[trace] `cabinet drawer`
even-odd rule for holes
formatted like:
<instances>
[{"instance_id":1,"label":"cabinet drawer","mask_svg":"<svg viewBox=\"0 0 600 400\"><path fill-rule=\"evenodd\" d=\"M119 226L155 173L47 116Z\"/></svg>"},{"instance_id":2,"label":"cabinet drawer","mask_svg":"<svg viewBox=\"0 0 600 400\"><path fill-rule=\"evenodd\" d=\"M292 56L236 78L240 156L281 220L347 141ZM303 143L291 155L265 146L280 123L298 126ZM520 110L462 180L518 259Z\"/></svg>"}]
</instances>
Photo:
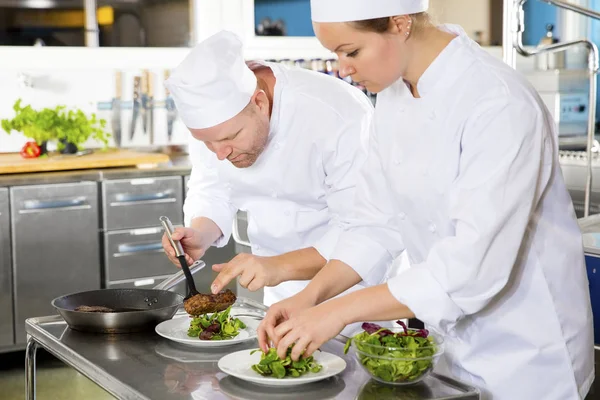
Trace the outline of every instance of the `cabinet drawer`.
<instances>
[{"instance_id":1,"label":"cabinet drawer","mask_svg":"<svg viewBox=\"0 0 600 400\"><path fill-rule=\"evenodd\" d=\"M105 245L106 277L108 282L172 274L178 271L168 259L163 249L161 241L164 230L160 227L153 227L119 231L113 231L105 233Z\"/></svg>"},{"instance_id":2,"label":"cabinet drawer","mask_svg":"<svg viewBox=\"0 0 600 400\"><path fill-rule=\"evenodd\" d=\"M110 180L102 183L102 193L104 209L103 226L104 230L112 230L155 226L160 216L164 215L170 218L173 224L181 224L183 216L182 207L182 180L180 176L174 177L163 177L121 180Z\"/></svg>"}]
</instances>

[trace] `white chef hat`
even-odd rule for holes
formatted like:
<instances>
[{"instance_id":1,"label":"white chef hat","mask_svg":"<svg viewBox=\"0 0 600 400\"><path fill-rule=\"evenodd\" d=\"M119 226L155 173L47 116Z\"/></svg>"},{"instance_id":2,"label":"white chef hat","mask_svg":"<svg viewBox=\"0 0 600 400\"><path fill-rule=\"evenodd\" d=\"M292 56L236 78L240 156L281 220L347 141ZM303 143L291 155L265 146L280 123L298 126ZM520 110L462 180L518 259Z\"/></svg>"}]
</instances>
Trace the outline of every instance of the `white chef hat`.
<instances>
[{"instance_id":1,"label":"white chef hat","mask_svg":"<svg viewBox=\"0 0 600 400\"><path fill-rule=\"evenodd\" d=\"M220 31L197 45L174 71L165 83L166 88L170 91L181 119L188 128L198 129L209 128L231 119L246 107L255 91L257 83L254 73L246 66L243 55L241 39L233 33L228 31Z\"/></svg>"},{"instance_id":2,"label":"white chef hat","mask_svg":"<svg viewBox=\"0 0 600 400\"><path fill-rule=\"evenodd\" d=\"M429 0L311 0L311 9L312 21L317 22L347 22L356 21L401 15L413 14L427 11L429 4Z\"/></svg>"}]
</instances>

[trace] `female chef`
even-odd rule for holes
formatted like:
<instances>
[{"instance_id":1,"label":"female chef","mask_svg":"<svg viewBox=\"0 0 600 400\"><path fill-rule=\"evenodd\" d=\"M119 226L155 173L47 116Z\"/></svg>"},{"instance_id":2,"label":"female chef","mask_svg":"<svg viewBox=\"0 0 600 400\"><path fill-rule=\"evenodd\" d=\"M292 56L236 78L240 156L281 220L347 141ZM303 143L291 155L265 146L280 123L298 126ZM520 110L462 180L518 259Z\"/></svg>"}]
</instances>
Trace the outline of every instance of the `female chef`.
<instances>
[{"instance_id":1,"label":"female chef","mask_svg":"<svg viewBox=\"0 0 600 400\"><path fill-rule=\"evenodd\" d=\"M311 0L314 30L321 43L340 57L340 73L357 81L378 95L368 158L357 186L354 212L328 263L302 292L272 306L259 330L260 344L265 350L269 339L277 345L280 356L294 342L293 358L311 354L321 345L338 334L346 324L367 320L389 320L416 317L445 337L445 363L453 376L482 388L484 398L507 400L557 400L584 399L594 378L592 317L581 235L569 194L565 186L558 161L557 136L553 119L534 89L521 75L481 49L458 25L433 26L427 14L428 0ZM390 261L406 248L412 267L396 276L387 278ZM366 278L381 284L333 299L337 294Z\"/></svg>"}]
</instances>

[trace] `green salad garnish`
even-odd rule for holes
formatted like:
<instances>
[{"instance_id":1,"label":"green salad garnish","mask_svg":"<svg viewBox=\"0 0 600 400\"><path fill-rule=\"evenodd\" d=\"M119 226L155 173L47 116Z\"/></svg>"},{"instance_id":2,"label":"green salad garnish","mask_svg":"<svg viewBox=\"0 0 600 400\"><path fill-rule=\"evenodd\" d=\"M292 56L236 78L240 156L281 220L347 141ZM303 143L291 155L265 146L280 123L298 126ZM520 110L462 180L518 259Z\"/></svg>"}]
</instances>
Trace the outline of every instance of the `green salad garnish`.
<instances>
[{"instance_id":1,"label":"green salad garnish","mask_svg":"<svg viewBox=\"0 0 600 400\"><path fill-rule=\"evenodd\" d=\"M193 337L197 337L202 340L222 340L231 339L235 337L239 334L239 330L246 328L246 325L239 319L230 316L231 306L224 311L210 314L207 314L193 318L188 329L188 336Z\"/></svg>"},{"instance_id":2,"label":"green salad garnish","mask_svg":"<svg viewBox=\"0 0 600 400\"><path fill-rule=\"evenodd\" d=\"M251 366L253 370L263 376L272 376L280 379L286 377L298 377L310 372L316 373L323 369L321 365L314 361L313 356L305 358L300 358L298 361L294 361L290 358L293 345L288 348L286 358L281 360L278 356L276 348L270 348L267 353L262 352L262 350L258 349L253 350L251 354L261 350L261 359L259 363Z\"/></svg>"},{"instance_id":3,"label":"green salad garnish","mask_svg":"<svg viewBox=\"0 0 600 400\"><path fill-rule=\"evenodd\" d=\"M403 322L397 321L404 329L404 331L395 333L378 325L370 323L363 323L362 327L364 331L356 335L348 340L344 349L346 354L352 342L355 346L358 358L361 362L372 375L386 382L412 382L419 378L433 367L433 361L432 357L437 351L437 346L427 330L409 330Z\"/></svg>"}]
</instances>

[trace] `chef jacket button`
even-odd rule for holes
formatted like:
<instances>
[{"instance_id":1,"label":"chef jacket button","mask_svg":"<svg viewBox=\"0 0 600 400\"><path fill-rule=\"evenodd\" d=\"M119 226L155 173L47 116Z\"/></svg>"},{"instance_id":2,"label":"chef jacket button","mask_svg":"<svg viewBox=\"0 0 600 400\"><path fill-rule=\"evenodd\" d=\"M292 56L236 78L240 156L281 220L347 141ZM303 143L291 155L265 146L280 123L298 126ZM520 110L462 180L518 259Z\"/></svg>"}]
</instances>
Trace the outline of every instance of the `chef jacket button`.
<instances>
[{"instance_id":1,"label":"chef jacket button","mask_svg":"<svg viewBox=\"0 0 600 400\"><path fill-rule=\"evenodd\" d=\"M406 214L404 212L400 212L398 215L398 217L402 220L404 220L406 218Z\"/></svg>"},{"instance_id":2,"label":"chef jacket button","mask_svg":"<svg viewBox=\"0 0 600 400\"><path fill-rule=\"evenodd\" d=\"M429 226L429 228L430 232L435 233L436 231L436 225L434 223L430 223Z\"/></svg>"},{"instance_id":3,"label":"chef jacket button","mask_svg":"<svg viewBox=\"0 0 600 400\"><path fill-rule=\"evenodd\" d=\"M279 143L275 143L274 145L274 149L277 150L281 147L280 146Z\"/></svg>"},{"instance_id":4,"label":"chef jacket button","mask_svg":"<svg viewBox=\"0 0 600 400\"><path fill-rule=\"evenodd\" d=\"M435 120L436 116L435 112L433 111L432 111L429 116L429 117L431 120Z\"/></svg>"},{"instance_id":5,"label":"chef jacket button","mask_svg":"<svg viewBox=\"0 0 600 400\"><path fill-rule=\"evenodd\" d=\"M402 160L399 158L397 158L394 160L394 164L398 165L402 163Z\"/></svg>"},{"instance_id":6,"label":"chef jacket button","mask_svg":"<svg viewBox=\"0 0 600 400\"><path fill-rule=\"evenodd\" d=\"M284 213L285 216L290 216L290 214L291 214L289 210L285 210Z\"/></svg>"},{"instance_id":7,"label":"chef jacket button","mask_svg":"<svg viewBox=\"0 0 600 400\"><path fill-rule=\"evenodd\" d=\"M276 191L272 191L271 193L271 197L276 198L278 195Z\"/></svg>"}]
</instances>

